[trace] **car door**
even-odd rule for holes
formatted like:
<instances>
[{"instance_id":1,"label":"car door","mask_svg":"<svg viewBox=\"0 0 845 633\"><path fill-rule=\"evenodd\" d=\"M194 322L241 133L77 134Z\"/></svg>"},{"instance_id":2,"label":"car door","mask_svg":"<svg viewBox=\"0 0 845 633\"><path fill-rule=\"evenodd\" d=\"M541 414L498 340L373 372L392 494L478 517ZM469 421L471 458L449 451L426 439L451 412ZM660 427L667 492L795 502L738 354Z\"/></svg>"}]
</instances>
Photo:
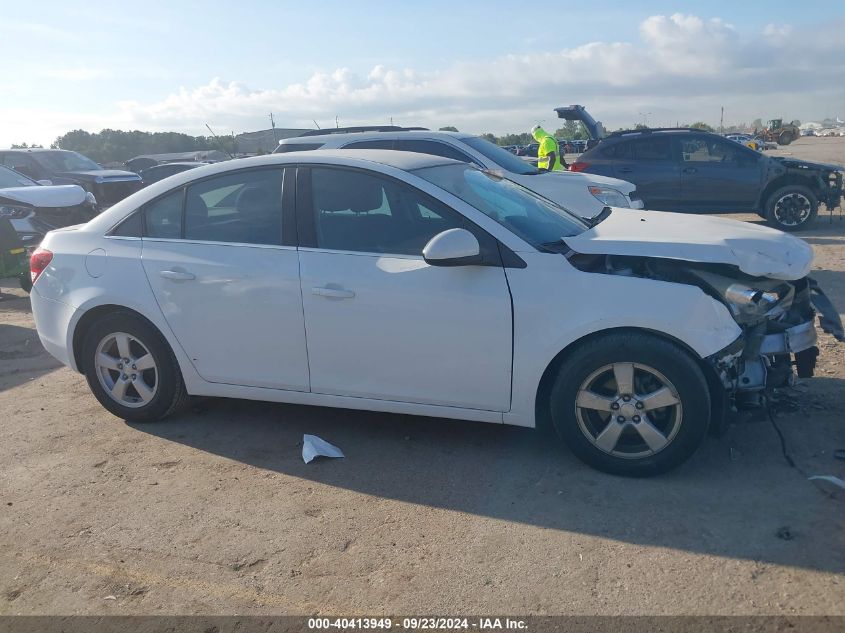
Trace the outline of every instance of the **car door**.
<instances>
[{"instance_id":1,"label":"car door","mask_svg":"<svg viewBox=\"0 0 845 633\"><path fill-rule=\"evenodd\" d=\"M512 322L510 296L504 272L493 240L452 209L401 182L375 172L334 167L300 168L297 180L297 214L301 244L299 254L312 392L504 412L510 407L512 347ZM461 226L475 233L490 256L490 265L441 267L427 265L421 254L423 246L437 233Z\"/></svg>"},{"instance_id":2,"label":"car door","mask_svg":"<svg viewBox=\"0 0 845 633\"><path fill-rule=\"evenodd\" d=\"M606 148L598 147L602 155L613 163L613 176L635 183L638 195L643 199L646 209L675 210L680 207L680 181L679 166L674 154L671 139L664 135L649 135L643 138L628 140L613 144Z\"/></svg>"},{"instance_id":3,"label":"car door","mask_svg":"<svg viewBox=\"0 0 845 633\"><path fill-rule=\"evenodd\" d=\"M681 153L681 189L686 205L693 210L709 211L713 210L738 211L755 209L759 196L762 173L761 156L756 152L733 142L707 135L679 138Z\"/></svg>"},{"instance_id":4,"label":"car door","mask_svg":"<svg viewBox=\"0 0 845 633\"><path fill-rule=\"evenodd\" d=\"M182 187L149 203L143 210L145 223L142 253L143 266L165 319L202 378L209 382L304 391L309 389L307 357L295 233L293 172L275 168L252 168L209 177Z\"/></svg>"}]
</instances>

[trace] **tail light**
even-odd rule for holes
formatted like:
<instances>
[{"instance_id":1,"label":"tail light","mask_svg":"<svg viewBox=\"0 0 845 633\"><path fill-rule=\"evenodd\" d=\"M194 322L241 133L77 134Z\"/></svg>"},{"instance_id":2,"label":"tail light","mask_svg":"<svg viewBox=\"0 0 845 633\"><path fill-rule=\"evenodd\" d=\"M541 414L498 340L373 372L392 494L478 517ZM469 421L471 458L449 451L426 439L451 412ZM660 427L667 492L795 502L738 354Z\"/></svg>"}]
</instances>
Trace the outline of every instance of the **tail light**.
<instances>
[{"instance_id":1,"label":"tail light","mask_svg":"<svg viewBox=\"0 0 845 633\"><path fill-rule=\"evenodd\" d=\"M589 163L577 161L569 165L569 170L575 172L580 172L585 170L589 167Z\"/></svg>"},{"instance_id":2,"label":"tail light","mask_svg":"<svg viewBox=\"0 0 845 633\"><path fill-rule=\"evenodd\" d=\"M31 281L34 283L44 270L45 270L52 260L53 256L52 252L43 248L37 248L30 257L30 265Z\"/></svg>"}]
</instances>

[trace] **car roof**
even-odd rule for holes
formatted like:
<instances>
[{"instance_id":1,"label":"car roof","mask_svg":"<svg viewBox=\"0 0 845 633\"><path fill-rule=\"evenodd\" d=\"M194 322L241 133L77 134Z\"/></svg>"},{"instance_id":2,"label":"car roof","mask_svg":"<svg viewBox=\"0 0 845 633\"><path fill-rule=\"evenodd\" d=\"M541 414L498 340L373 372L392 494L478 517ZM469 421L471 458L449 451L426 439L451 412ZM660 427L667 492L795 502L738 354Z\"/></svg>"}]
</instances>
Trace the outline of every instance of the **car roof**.
<instances>
[{"instance_id":1,"label":"car roof","mask_svg":"<svg viewBox=\"0 0 845 633\"><path fill-rule=\"evenodd\" d=\"M314 144L322 141L326 143L333 140L358 140L384 138L423 138L427 139L434 138L451 138L462 139L474 136L468 133L445 131L398 129L399 130L353 132L303 136L289 138L280 140L279 145L297 144L301 143Z\"/></svg>"}]
</instances>

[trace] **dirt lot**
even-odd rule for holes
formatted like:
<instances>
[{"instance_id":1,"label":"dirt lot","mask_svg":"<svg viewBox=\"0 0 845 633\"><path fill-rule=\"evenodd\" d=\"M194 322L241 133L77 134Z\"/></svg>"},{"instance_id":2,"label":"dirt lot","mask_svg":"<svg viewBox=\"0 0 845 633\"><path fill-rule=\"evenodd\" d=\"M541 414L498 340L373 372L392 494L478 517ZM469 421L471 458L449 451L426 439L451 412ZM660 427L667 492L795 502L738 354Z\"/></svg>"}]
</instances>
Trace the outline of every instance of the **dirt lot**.
<instances>
[{"instance_id":1,"label":"dirt lot","mask_svg":"<svg viewBox=\"0 0 845 633\"><path fill-rule=\"evenodd\" d=\"M596 473L531 430L426 418L235 401L207 401L187 415L157 425L133 426L106 413L90 394L82 377L60 366L40 348L26 295L4 280L0 316L0 614L264 613L329 614L419 613L656 614L845 614L845 491L806 480L809 473L845 476L845 462L834 459L832 449L845 448L845 347L822 334L819 376L799 387L795 408L776 417L796 467L786 464L776 432L767 420L736 427L721 439L710 439L686 466L657 480L627 480ZM816 249L816 277L842 311L845 307L845 222L823 218L803 236ZM803 139L778 152L845 163L845 139ZM346 459L303 464L300 455L302 433L316 433L343 448Z\"/></svg>"}]
</instances>

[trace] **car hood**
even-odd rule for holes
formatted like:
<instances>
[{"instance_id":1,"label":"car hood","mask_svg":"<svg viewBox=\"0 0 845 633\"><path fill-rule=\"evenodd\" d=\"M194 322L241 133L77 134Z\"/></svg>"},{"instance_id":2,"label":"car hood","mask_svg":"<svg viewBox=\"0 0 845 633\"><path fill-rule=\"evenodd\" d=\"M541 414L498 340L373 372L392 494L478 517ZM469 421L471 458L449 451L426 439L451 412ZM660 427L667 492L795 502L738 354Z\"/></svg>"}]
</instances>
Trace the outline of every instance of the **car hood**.
<instances>
[{"instance_id":1,"label":"car hood","mask_svg":"<svg viewBox=\"0 0 845 633\"><path fill-rule=\"evenodd\" d=\"M69 207L81 204L86 200L86 191L78 185L58 185L54 186L31 186L0 189L0 201L4 200L11 204L18 202L32 207L47 208Z\"/></svg>"},{"instance_id":2,"label":"car hood","mask_svg":"<svg viewBox=\"0 0 845 633\"><path fill-rule=\"evenodd\" d=\"M773 159L783 164L784 166L792 168L801 168L826 171L845 171L845 166L836 164L814 162L790 157L770 157Z\"/></svg>"},{"instance_id":3,"label":"car hood","mask_svg":"<svg viewBox=\"0 0 845 633\"><path fill-rule=\"evenodd\" d=\"M745 222L713 217L664 212L613 209L608 217L592 228L577 236L564 238L565 243L576 252L586 254L601 254L650 257L705 263L733 265L748 275L783 280L795 280L805 277L810 271L813 255L811 247L801 239L776 230Z\"/></svg>"},{"instance_id":4,"label":"car hood","mask_svg":"<svg viewBox=\"0 0 845 633\"><path fill-rule=\"evenodd\" d=\"M136 173L122 170L91 170L89 171L73 171L57 172L58 176L66 177L88 182L116 180L140 180L140 178Z\"/></svg>"},{"instance_id":5,"label":"car hood","mask_svg":"<svg viewBox=\"0 0 845 633\"><path fill-rule=\"evenodd\" d=\"M567 191L571 191L570 187L580 186L585 189L591 186L597 186L615 189L626 195L630 196L637 188L634 184L624 180L588 173L564 171L556 171L530 175L504 174L510 179L552 200L559 200L562 205L567 206Z\"/></svg>"}]
</instances>

